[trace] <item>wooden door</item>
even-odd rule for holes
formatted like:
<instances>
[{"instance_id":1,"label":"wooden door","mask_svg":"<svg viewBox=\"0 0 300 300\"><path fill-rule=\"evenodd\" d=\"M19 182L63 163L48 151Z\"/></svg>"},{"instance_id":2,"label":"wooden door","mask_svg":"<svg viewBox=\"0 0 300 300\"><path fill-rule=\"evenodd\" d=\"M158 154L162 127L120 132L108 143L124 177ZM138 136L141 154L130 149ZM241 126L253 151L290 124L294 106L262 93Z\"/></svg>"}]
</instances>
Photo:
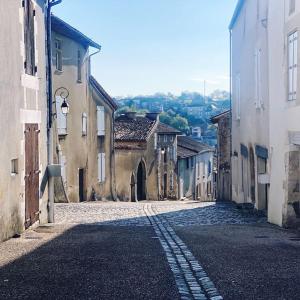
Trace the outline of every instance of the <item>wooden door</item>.
<instances>
[{"instance_id":1,"label":"wooden door","mask_svg":"<svg viewBox=\"0 0 300 300\"><path fill-rule=\"evenodd\" d=\"M39 158L39 153L38 134L39 136L38 124L26 124L25 127L25 228L27 228L39 220Z\"/></svg>"},{"instance_id":2,"label":"wooden door","mask_svg":"<svg viewBox=\"0 0 300 300\"><path fill-rule=\"evenodd\" d=\"M85 169L79 169L79 201L82 202L86 201L85 192L86 188L85 187Z\"/></svg>"}]
</instances>

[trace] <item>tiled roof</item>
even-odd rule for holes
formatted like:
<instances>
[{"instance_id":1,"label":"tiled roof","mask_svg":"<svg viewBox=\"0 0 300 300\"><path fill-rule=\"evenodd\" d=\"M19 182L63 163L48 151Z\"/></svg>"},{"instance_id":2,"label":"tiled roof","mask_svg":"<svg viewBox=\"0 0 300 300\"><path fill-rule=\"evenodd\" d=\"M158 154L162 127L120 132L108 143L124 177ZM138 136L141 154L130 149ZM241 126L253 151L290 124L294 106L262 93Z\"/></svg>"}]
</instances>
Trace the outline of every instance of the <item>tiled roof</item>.
<instances>
[{"instance_id":1,"label":"tiled roof","mask_svg":"<svg viewBox=\"0 0 300 300\"><path fill-rule=\"evenodd\" d=\"M156 132L162 134L183 134L180 131L170 126L163 123L159 122L159 124L158 124Z\"/></svg>"},{"instance_id":2,"label":"tiled roof","mask_svg":"<svg viewBox=\"0 0 300 300\"><path fill-rule=\"evenodd\" d=\"M230 116L230 112L232 111L228 110L226 111L225 111L219 114L214 116L211 118L211 122L215 124L216 123L218 122L220 118L226 117Z\"/></svg>"},{"instance_id":3,"label":"tiled roof","mask_svg":"<svg viewBox=\"0 0 300 300\"><path fill-rule=\"evenodd\" d=\"M118 107L117 103L112 99L104 89L93 76L90 76L89 80L90 84L100 96L106 103L108 105L115 111Z\"/></svg>"},{"instance_id":4,"label":"tiled roof","mask_svg":"<svg viewBox=\"0 0 300 300\"><path fill-rule=\"evenodd\" d=\"M185 158L195 156L199 153L197 152L192 150L179 146L177 148L177 156L180 158Z\"/></svg>"},{"instance_id":5,"label":"tiled roof","mask_svg":"<svg viewBox=\"0 0 300 300\"><path fill-rule=\"evenodd\" d=\"M53 15L51 15L51 22L52 30L60 34L75 40L81 44L86 47L90 46L95 48L97 49L101 49L101 46L85 35L70 25L59 18Z\"/></svg>"},{"instance_id":6,"label":"tiled roof","mask_svg":"<svg viewBox=\"0 0 300 300\"><path fill-rule=\"evenodd\" d=\"M198 153L205 151L214 151L214 148L213 148L206 144L202 143L199 142L190 137L184 136L179 136L177 140L178 144L178 146L189 149L190 150L195 151Z\"/></svg>"},{"instance_id":7,"label":"tiled roof","mask_svg":"<svg viewBox=\"0 0 300 300\"><path fill-rule=\"evenodd\" d=\"M130 118L126 115L122 115L115 120L115 141L146 141L150 135L157 124L156 120L151 120L146 117L138 116L134 118Z\"/></svg>"}]
</instances>

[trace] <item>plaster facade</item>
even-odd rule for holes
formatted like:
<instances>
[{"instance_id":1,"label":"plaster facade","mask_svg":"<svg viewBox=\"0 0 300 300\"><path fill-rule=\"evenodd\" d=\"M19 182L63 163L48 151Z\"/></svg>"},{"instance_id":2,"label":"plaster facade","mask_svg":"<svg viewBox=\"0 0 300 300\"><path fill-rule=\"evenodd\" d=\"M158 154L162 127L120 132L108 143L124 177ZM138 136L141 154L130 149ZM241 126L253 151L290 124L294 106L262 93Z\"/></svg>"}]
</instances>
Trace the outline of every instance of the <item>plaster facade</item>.
<instances>
[{"instance_id":1,"label":"plaster facade","mask_svg":"<svg viewBox=\"0 0 300 300\"><path fill-rule=\"evenodd\" d=\"M32 76L26 73L25 66L30 67L26 59L25 36L26 25L25 20L25 9L22 5L22 1L0 1L0 21L1 25L0 34L1 45L0 50L0 107L1 115L0 120L2 146L0 152L0 241L7 239L15 234L20 233L27 227L37 220L41 223L47 222L48 218L47 201L48 203L47 187L41 188L42 179L46 176L47 164L47 107L46 88L45 7L44 1L31 1L35 14L33 19L34 49L34 58L30 57L34 63ZM26 145L27 126L32 124L36 127L35 134L38 141L34 150L36 156L34 161L39 163L35 167L34 174L25 173L30 155ZM27 216L28 204L32 200L37 201L34 220ZM37 187L31 191L35 194L32 199L27 192L28 178L34 177Z\"/></svg>"}]
</instances>

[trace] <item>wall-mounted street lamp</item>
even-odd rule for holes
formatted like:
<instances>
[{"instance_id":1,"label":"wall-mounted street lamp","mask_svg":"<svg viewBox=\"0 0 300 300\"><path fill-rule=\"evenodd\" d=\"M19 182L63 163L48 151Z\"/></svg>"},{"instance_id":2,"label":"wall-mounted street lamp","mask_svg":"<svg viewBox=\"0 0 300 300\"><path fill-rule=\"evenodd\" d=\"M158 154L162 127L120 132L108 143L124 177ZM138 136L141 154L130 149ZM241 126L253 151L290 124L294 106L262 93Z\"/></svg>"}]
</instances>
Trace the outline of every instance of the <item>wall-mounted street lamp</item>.
<instances>
[{"instance_id":1,"label":"wall-mounted street lamp","mask_svg":"<svg viewBox=\"0 0 300 300\"><path fill-rule=\"evenodd\" d=\"M165 154L165 150L164 147L161 151L161 154L164 155Z\"/></svg>"},{"instance_id":2,"label":"wall-mounted street lamp","mask_svg":"<svg viewBox=\"0 0 300 300\"><path fill-rule=\"evenodd\" d=\"M69 105L67 101L66 100L69 96L69 92L66 88L62 87L61 87L56 90L54 95L55 97L60 96L63 100L62 104L61 105L61 110L64 115L67 115L69 112Z\"/></svg>"}]
</instances>

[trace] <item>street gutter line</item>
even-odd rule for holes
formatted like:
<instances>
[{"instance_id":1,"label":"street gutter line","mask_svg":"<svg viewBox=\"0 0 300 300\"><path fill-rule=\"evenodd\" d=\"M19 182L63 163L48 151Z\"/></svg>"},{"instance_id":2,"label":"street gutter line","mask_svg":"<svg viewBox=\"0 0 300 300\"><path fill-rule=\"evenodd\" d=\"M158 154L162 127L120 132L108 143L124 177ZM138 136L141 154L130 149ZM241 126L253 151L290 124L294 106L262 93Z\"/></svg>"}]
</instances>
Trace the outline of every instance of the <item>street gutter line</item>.
<instances>
[{"instance_id":1,"label":"street gutter line","mask_svg":"<svg viewBox=\"0 0 300 300\"><path fill-rule=\"evenodd\" d=\"M151 223L167 255L167 259L174 274L177 286L181 295L181 299L199 299L222 300L223 298L219 293L216 288L199 263L181 239L176 234L166 219L162 217L152 208L151 204L146 204L144 207L145 212ZM180 268L181 277L178 277L178 267L174 269L174 260ZM184 280L185 286L182 283ZM189 289L186 290L186 285ZM189 296L187 295L187 290L189 294Z\"/></svg>"}]
</instances>

